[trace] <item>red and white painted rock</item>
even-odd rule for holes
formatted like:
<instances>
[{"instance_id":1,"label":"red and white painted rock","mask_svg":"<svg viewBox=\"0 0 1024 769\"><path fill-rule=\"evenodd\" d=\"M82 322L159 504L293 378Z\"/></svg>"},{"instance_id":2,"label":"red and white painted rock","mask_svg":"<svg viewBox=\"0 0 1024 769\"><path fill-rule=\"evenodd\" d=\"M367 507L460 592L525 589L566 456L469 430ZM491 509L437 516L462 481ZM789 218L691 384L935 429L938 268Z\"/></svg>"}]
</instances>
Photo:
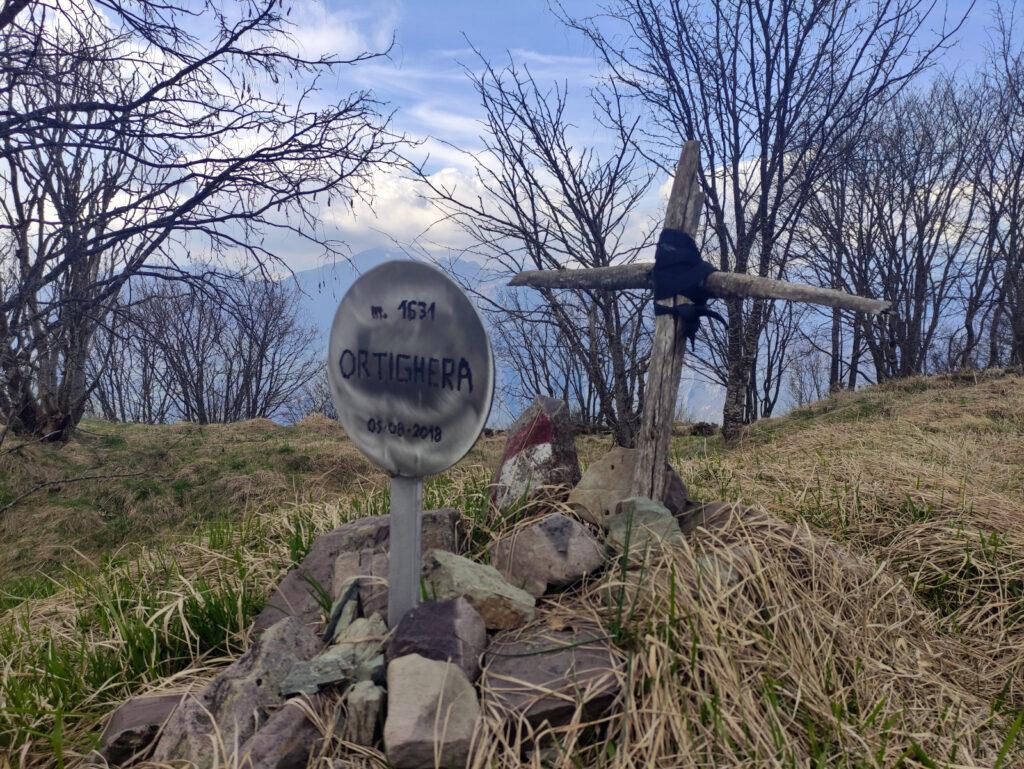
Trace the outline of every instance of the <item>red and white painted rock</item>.
<instances>
[{"instance_id":1,"label":"red and white painted rock","mask_svg":"<svg viewBox=\"0 0 1024 769\"><path fill-rule=\"evenodd\" d=\"M510 428L505 450L494 477L492 499L498 509L504 510L519 502L545 494L555 494L560 487L566 492L579 481L581 473L574 441L574 433L567 404L563 401L538 395L531 405Z\"/></svg>"}]
</instances>

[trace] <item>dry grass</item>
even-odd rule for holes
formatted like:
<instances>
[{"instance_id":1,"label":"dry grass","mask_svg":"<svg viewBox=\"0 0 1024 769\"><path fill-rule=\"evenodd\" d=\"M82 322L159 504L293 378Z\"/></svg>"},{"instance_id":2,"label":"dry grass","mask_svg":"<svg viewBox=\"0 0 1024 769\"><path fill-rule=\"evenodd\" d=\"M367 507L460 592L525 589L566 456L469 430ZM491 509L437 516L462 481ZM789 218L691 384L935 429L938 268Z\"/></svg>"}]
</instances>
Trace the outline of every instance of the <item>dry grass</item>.
<instances>
[{"instance_id":1,"label":"dry grass","mask_svg":"<svg viewBox=\"0 0 1024 769\"><path fill-rule=\"evenodd\" d=\"M62 448L30 442L20 445L9 437L0 450L0 574L4 577L58 572L67 567L82 568L99 557L117 552L133 556L147 546L188 537L213 521L237 522L254 510L270 511L291 505L324 503L381 486L386 478L349 443L337 422L313 417L293 426L282 426L265 419L226 425L120 425L88 420L74 440ZM501 439L483 439L469 461L480 462Z\"/></svg>"},{"instance_id":2,"label":"dry grass","mask_svg":"<svg viewBox=\"0 0 1024 769\"><path fill-rule=\"evenodd\" d=\"M911 765L993 766L1002 747L1006 719L991 713L991 701L978 692L966 667L974 660L966 647L942 637L933 616L916 605L905 584L880 568L868 568L803 525L791 526L767 517L746 523L735 517L724 530L696 537L690 544L652 563L643 575L631 571L626 581L636 600L636 612L625 625L632 635L635 663L629 680L636 714L624 731L621 765L630 768L665 762L674 766L773 767L808 766L855 767Z\"/></svg>"},{"instance_id":3,"label":"dry grass","mask_svg":"<svg viewBox=\"0 0 1024 769\"><path fill-rule=\"evenodd\" d=\"M714 439L680 438L675 460L697 498L744 501L755 513L690 537L682 546L614 562L606 572L578 590L543 601L536 621L555 625L580 612L603 625L621 657L623 697L601 723L576 722L539 736L508 729L484 696L485 725L471 764L475 767L875 767L1021 767L1024 751L1015 737L1024 713L1024 543L1020 522L1024 490L1024 382L1017 376L915 380L833 399L751 429L743 447L726 451ZM146 689L182 689L199 684L247 645L247 623L269 587L305 549L313 535L352 517L385 510L386 500L379 477L356 470L329 500L261 500L248 490L264 484L231 484L222 473L223 497L246 509L233 520L211 519L194 535L77 573L59 574L49 587L0 616L0 744L10 747L0 766L80 765L110 704ZM500 438L482 444L468 462L429 485L427 503L461 507L471 524L471 550L480 557L487 541L543 511L532 506L500 518L487 506L486 484ZM63 687L41 685L46 646L106 652L112 667L102 686ZM382 754L342 743L332 730L340 698L328 696L320 719L327 739L310 766L386 767ZM283 428L239 426L238 439L263 445L258 436ZM329 425L305 425L310 440L338 443ZM22 715L11 710L11 691L38 701ZM580 446L585 458L600 453L607 441L589 437ZM132 639L139 626L157 631L155 647ZM151 649L153 661L131 662L137 649ZM526 739L541 736L544 749L528 751Z\"/></svg>"},{"instance_id":4,"label":"dry grass","mask_svg":"<svg viewBox=\"0 0 1024 769\"><path fill-rule=\"evenodd\" d=\"M938 632L970 648L977 671L971 690L1008 710L1024 709L1024 548L1024 381L1018 376L989 376L976 381L957 378L916 379L830 400L812 409L754 429L743 447L726 455L696 457L683 463L683 470L700 492L725 491L728 498L758 502L762 508L786 521L806 521L881 564L910 588L917 604L935 614Z\"/></svg>"}]
</instances>

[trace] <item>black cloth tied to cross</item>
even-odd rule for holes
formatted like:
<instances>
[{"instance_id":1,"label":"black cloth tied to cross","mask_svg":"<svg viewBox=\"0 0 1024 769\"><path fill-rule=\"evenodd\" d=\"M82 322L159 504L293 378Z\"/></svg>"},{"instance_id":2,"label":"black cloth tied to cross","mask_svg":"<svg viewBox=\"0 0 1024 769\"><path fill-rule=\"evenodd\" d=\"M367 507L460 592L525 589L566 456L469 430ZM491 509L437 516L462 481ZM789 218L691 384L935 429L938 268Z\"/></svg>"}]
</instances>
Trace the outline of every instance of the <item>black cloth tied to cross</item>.
<instances>
[{"instance_id":1,"label":"black cloth tied to cross","mask_svg":"<svg viewBox=\"0 0 1024 769\"><path fill-rule=\"evenodd\" d=\"M705 287L706 278L716 270L712 265L702 259L698 248L692 237L682 230L662 229L656 248L655 265L649 274L654 285L655 315L672 315L685 321L685 336L693 346L701 318L708 317L727 325L726 320L718 313L707 308L706 303L712 296ZM670 298L677 295L685 296L693 303L672 307L658 304L657 300Z\"/></svg>"}]
</instances>

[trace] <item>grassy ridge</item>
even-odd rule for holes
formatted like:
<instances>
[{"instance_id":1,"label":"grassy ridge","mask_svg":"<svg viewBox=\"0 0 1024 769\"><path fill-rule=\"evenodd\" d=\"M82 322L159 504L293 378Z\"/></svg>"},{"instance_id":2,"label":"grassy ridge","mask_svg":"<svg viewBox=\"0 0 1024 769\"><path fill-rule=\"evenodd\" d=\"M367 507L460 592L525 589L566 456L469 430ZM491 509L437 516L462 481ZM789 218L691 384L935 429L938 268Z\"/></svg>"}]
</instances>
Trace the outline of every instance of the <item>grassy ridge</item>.
<instances>
[{"instance_id":1,"label":"grassy ridge","mask_svg":"<svg viewBox=\"0 0 1024 769\"><path fill-rule=\"evenodd\" d=\"M0 449L0 532L5 544L0 550L0 574L26 574L68 565L137 545L188 534L204 524L220 519L238 521L247 509L293 501L319 501L378 481L376 472L343 437L341 430L328 420L310 419L301 425L284 427L262 419L230 425L121 425L87 420L74 440L62 449L31 443L19 445L10 438Z\"/></svg>"},{"instance_id":2,"label":"grassy ridge","mask_svg":"<svg viewBox=\"0 0 1024 769\"><path fill-rule=\"evenodd\" d=\"M716 439L678 438L673 457L696 498L739 500L770 514L762 523L738 523L638 569L624 562L576 595L545 603L540 618L556 625L568 612L588 611L609 630L629 664L623 684L630 701L620 722L559 737L568 754L563 765L645 766L652 762L690 766L1019 766L1024 758L1014 739L1024 707L1024 535L1019 533L1024 487L1024 382L1017 376L921 379L844 395L751 428L743 447L725 451ZM0 515L5 537L0 553L0 752L14 766L76 765L95 743L97 725L113 703L146 689L179 690L205 677L247 646L246 628L275 580L303 555L315 535L351 518L387 509L385 480L365 463L332 424L316 420L290 429L263 423L201 428L86 424L87 433L63 451L35 445L0 456L0 490L9 500L33 492ZM487 504L486 485L502 439L484 439L465 462L427 485L427 505L460 507L470 520L474 552L532 510L498 518ZM515 765L507 740L496 732L480 764ZM579 444L585 458L603 451L608 440L588 437Z\"/></svg>"}]
</instances>

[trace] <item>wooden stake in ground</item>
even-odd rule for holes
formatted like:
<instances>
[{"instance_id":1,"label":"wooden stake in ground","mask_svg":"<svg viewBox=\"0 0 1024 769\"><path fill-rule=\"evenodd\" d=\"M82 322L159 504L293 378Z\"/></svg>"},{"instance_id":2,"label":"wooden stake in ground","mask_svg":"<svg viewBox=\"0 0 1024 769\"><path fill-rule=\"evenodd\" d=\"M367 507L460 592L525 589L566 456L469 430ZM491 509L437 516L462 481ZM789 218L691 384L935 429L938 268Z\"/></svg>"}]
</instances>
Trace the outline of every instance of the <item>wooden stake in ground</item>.
<instances>
[{"instance_id":1,"label":"wooden stake in ground","mask_svg":"<svg viewBox=\"0 0 1024 769\"><path fill-rule=\"evenodd\" d=\"M655 331L640 431L637 440L637 460L632 489L633 495L663 500L665 492L665 467L667 460L688 330L687 321L674 314L660 314L655 316ZM887 311L890 303L847 294L840 291L727 272L714 272L705 280L705 289L714 297L770 298L805 302L875 314ZM511 281L509 285L554 288L619 290L654 287L650 277L651 262L595 269L521 272ZM700 180L699 145L693 141L683 145L666 210L664 228L682 230L697 240L703 202ZM690 302L686 297L678 296L659 302L673 308Z\"/></svg>"},{"instance_id":2,"label":"wooden stake in ground","mask_svg":"<svg viewBox=\"0 0 1024 769\"><path fill-rule=\"evenodd\" d=\"M655 332L648 371L647 394L637 440L637 456L632 487L632 494L659 500L665 499L665 470L687 337L687 321L675 315L655 315ZM664 225L665 229L680 229L697 240L704 197L699 181L699 149L696 142L687 142L682 149L666 210ZM686 297L677 296L660 302L673 307L690 302Z\"/></svg>"}]
</instances>

